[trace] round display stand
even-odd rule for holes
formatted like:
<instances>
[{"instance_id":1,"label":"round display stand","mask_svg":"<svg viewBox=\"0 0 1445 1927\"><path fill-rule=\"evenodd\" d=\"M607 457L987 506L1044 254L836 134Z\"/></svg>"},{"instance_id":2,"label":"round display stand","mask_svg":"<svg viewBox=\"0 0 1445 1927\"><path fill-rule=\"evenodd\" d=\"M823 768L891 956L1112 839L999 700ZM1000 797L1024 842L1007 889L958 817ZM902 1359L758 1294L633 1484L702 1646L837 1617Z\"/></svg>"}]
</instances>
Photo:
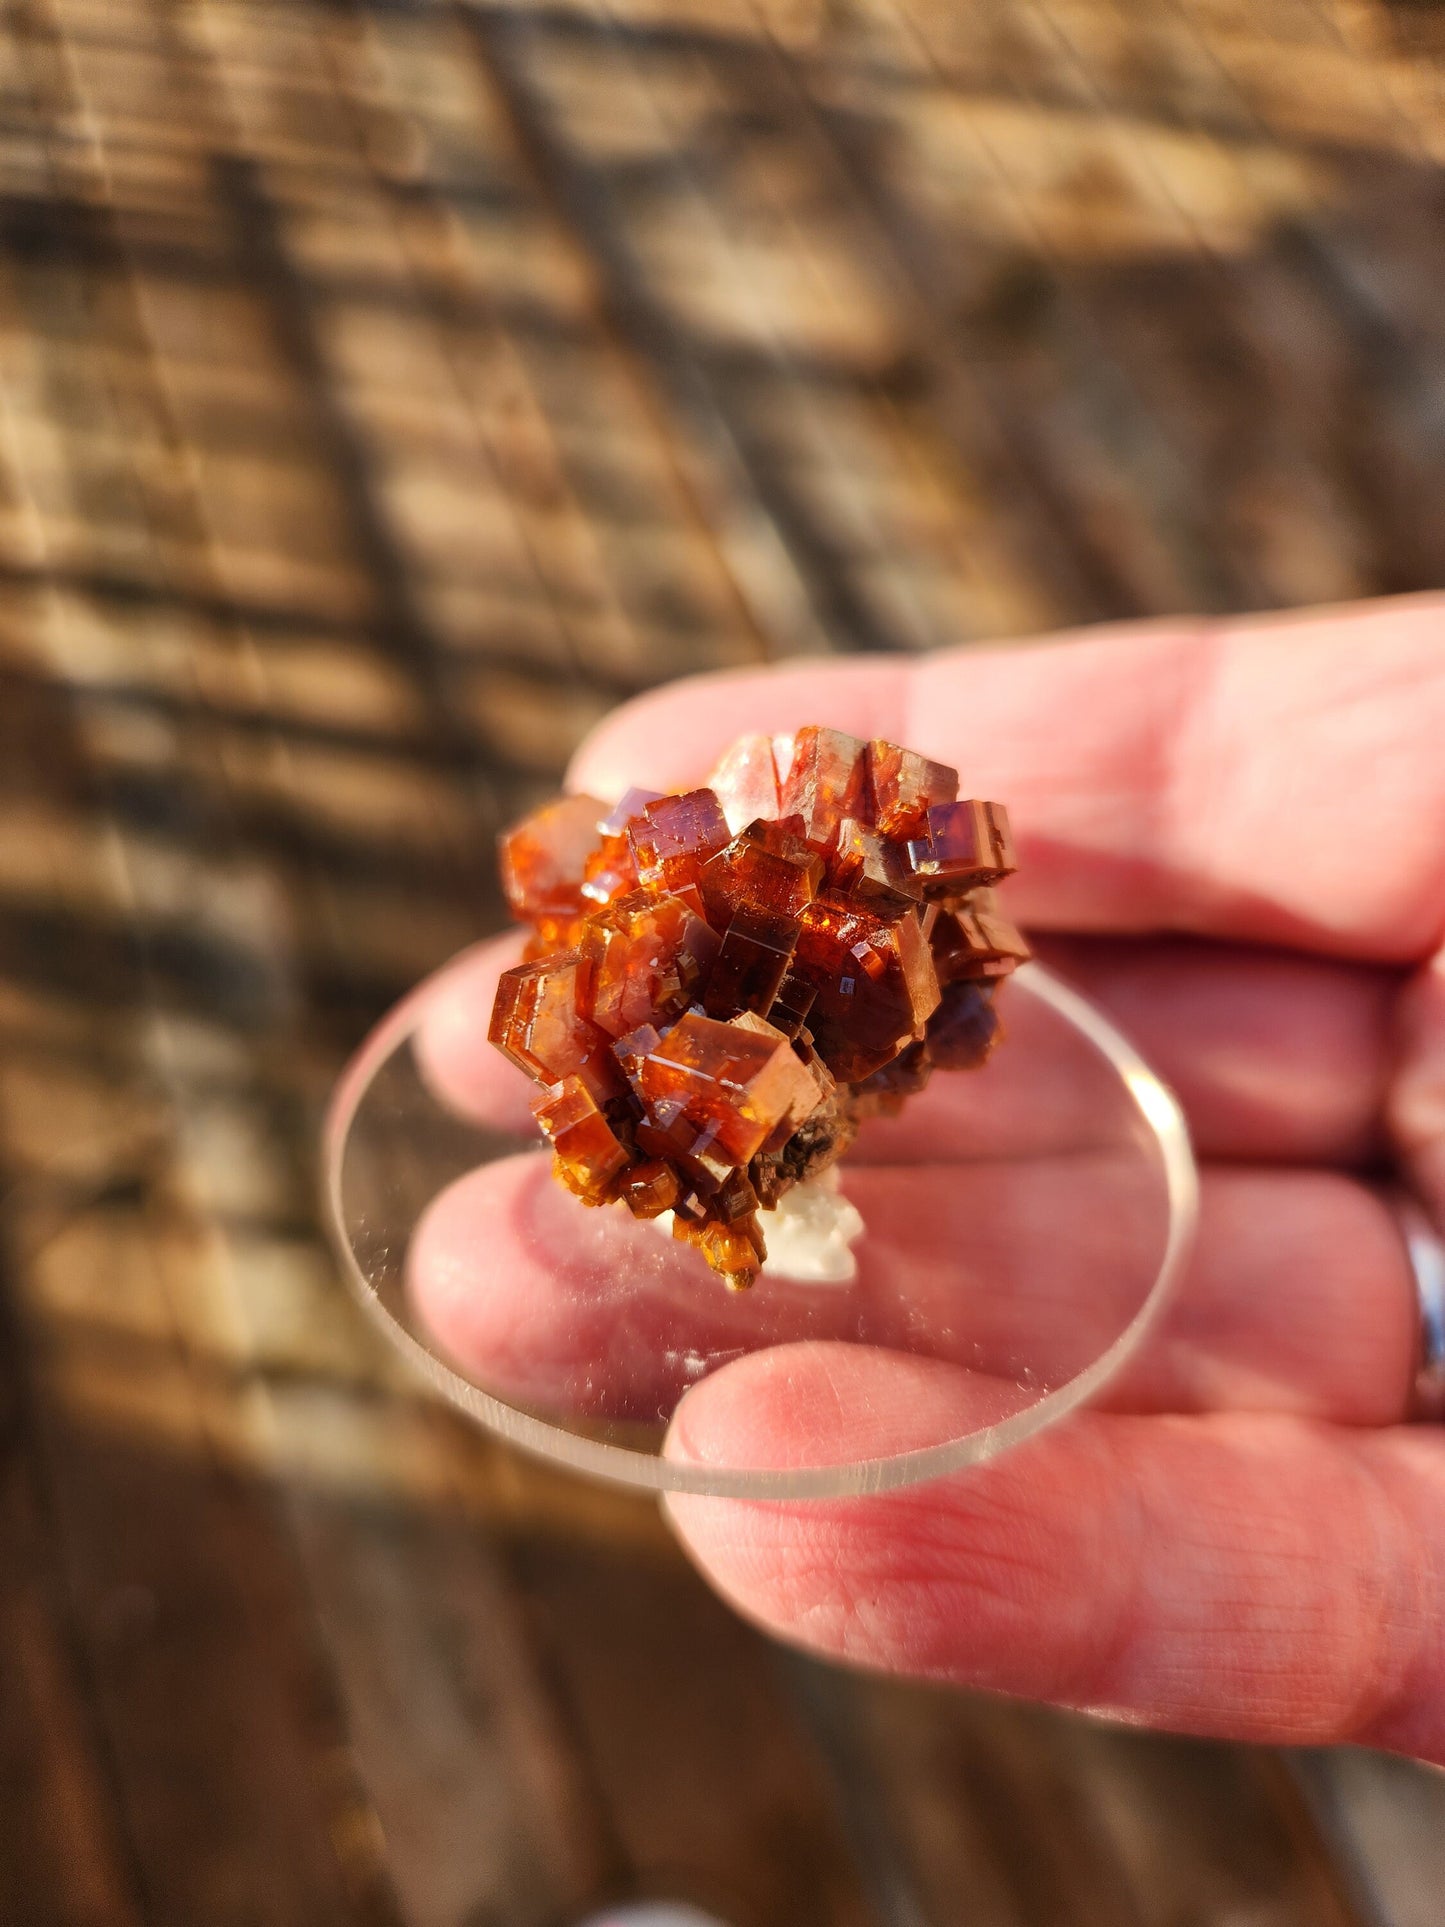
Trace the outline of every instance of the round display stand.
<instances>
[{"instance_id":1,"label":"round display stand","mask_svg":"<svg viewBox=\"0 0 1445 1927\"><path fill-rule=\"evenodd\" d=\"M895 1118L870 1121L839 1169L842 1193L862 1217L854 1278L812 1284L766 1271L748 1293L730 1293L697 1253L615 1207L588 1209L551 1178L550 1156L526 1120L524 1082L500 1083L494 1116L457 1116L429 1088L414 1041L428 1017L425 991L391 1016L354 1061L334 1099L325 1140L326 1199L335 1242L363 1304L391 1340L446 1398L501 1436L557 1463L639 1488L765 1499L848 1496L887 1490L984 1460L1036 1434L1100 1392L1139 1347L1186 1259L1197 1215L1197 1176L1178 1102L1106 1018L1040 964L1020 969L999 998L1006 1036L982 1070L941 1074Z\"/></svg>"}]
</instances>

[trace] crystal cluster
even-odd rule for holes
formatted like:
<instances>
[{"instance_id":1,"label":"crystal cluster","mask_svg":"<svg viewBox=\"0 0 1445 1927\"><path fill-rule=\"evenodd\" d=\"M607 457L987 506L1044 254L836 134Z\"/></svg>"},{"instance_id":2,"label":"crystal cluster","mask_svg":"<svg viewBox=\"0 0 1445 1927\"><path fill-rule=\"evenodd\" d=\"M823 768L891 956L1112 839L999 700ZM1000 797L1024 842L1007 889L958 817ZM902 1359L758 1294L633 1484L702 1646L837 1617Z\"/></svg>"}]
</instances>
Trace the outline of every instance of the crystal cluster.
<instances>
[{"instance_id":1,"label":"crystal cluster","mask_svg":"<svg viewBox=\"0 0 1445 1927\"><path fill-rule=\"evenodd\" d=\"M533 930L525 962L501 976L490 1040L543 1089L532 1105L562 1181L588 1203L620 1202L640 1218L674 1212L674 1235L694 1243L734 1288L751 1284L766 1253L759 1213L842 1154L865 1116L895 1109L937 1069L979 1065L996 1040L995 987L1029 951L996 904L993 887L1016 867L1003 806L959 797L957 772L898 746L810 726L789 737L744 737L723 759L705 786L678 796L633 790L614 809L587 796L565 797L537 811L501 839L502 878L513 912Z\"/></svg>"}]
</instances>

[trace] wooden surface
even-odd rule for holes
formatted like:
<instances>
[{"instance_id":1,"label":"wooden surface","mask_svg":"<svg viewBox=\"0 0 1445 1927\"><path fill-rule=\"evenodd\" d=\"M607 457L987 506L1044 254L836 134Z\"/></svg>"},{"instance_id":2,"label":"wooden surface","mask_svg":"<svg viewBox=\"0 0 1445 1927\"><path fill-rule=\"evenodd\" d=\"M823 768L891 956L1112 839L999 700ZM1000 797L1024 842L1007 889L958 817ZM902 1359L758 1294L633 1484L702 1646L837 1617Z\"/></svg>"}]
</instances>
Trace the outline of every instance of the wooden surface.
<instances>
[{"instance_id":1,"label":"wooden surface","mask_svg":"<svg viewBox=\"0 0 1445 1927\"><path fill-rule=\"evenodd\" d=\"M360 1326L320 1244L314 1206L318 1107L347 1050L412 980L499 918L489 859L495 829L552 787L572 745L613 701L675 673L812 651L915 648L1115 616L1286 604L1445 583L1445 12L1372 0L565 0L449 6L418 0L4 0L0 20L0 1911L2 1927L555 1927L604 1896L666 1889L712 1903L740 1927L1332 1927L1439 1923L1445 1802L1435 1777L1351 1755L1295 1762L834 1675L772 1650L703 1591L646 1507L517 1461L428 1402Z\"/></svg>"}]
</instances>

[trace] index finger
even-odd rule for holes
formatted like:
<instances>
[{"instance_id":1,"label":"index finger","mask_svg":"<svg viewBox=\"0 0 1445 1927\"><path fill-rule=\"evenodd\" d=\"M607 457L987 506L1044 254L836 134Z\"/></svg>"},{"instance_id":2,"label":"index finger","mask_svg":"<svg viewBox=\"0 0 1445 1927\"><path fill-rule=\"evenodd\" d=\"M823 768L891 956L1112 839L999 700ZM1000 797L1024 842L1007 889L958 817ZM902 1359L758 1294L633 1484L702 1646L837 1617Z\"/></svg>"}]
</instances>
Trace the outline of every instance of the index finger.
<instances>
[{"instance_id":1,"label":"index finger","mask_svg":"<svg viewBox=\"0 0 1445 1927\"><path fill-rule=\"evenodd\" d=\"M774 1634L857 1664L1100 1711L1181 1730L1270 1743L1370 1742L1445 1762L1445 1630L1437 1609L1445 1532L1445 1441L1409 1427L1364 1434L1266 1413L1150 1418L1086 1412L980 1468L882 1497L838 1502L762 1503L669 1494L665 1508L691 1555L726 1598ZM745 1438L751 1463L790 1466L877 1456L972 1415L972 1385L938 1361L817 1342L747 1356L694 1386L674 1415L669 1451L690 1462L729 1464Z\"/></svg>"},{"instance_id":2,"label":"index finger","mask_svg":"<svg viewBox=\"0 0 1445 1927\"><path fill-rule=\"evenodd\" d=\"M574 787L616 795L632 784L672 789L700 781L719 752L740 734L824 723L863 737L884 736L958 766L965 794L997 797L1008 803L1021 855L1020 875L1009 884L1009 910L1034 928L1092 932L1188 931L1402 964L1430 955L1445 930L1445 636L1445 599L1432 595L1349 610L1181 627L1140 627L1027 647L797 665L677 683L620 709L584 744L571 772Z\"/></svg>"}]
</instances>

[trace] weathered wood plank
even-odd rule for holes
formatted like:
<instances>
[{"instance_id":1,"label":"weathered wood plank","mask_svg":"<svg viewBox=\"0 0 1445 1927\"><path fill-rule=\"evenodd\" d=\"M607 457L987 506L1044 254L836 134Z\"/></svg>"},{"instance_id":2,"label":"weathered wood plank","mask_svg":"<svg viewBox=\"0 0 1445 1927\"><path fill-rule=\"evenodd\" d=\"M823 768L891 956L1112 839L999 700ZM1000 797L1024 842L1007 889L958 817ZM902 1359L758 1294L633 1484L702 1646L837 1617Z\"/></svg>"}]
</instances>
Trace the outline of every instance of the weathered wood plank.
<instances>
[{"instance_id":1,"label":"weathered wood plank","mask_svg":"<svg viewBox=\"0 0 1445 1927\"><path fill-rule=\"evenodd\" d=\"M1007 1L959 10L924 0L568 0L560 6L28 0L0 20L0 1119L20 1194L0 1497L0 1626L19 1661L0 1685L0 1915L20 1921L553 1921L610 1893L669 1883L745 1920L1344 1923L1351 1904L1298 1799L1269 1760L779 1665L681 1566L652 1511L522 1465L425 1403L346 1311L317 1240L312 1189L316 1116L341 1054L388 999L497 916L490 833L552 785L576 740L611 701L674 673L844 645L907 648L1103 615L1305 600L1439 582L1445 557L1437 238L1445 50L1422 9L1341 0ZM1367 1904L1406 1923L1427 1873L1434 1780L1355 1758L1311 1771Z\"/></svg>"},{"instance_id":2,"label":"weathered wood plank","mask_svg":"<svg viewBox=\"0 0 1445 1927\"><path fill-rule=\"evenodd\" d=\"M764 1643L703 1589L674 1555L648 1558L645 1547L523 1534L510 1554L547 1676L602 1799L614 1844L613 1880L621 1890L674 1892L710 1901L724 1918L797 1923L797 1927L862 1927L879 1922L809 1737L772 1670Z\"/></svg>"},{"instance_id":3,"label":"weathered wood plank","mask_svg":"<svg viewBox=\"0 0 1445 1927\"><path fill-rule=\"evenodd\" d=\"M111 1773L58 1563L54 1531L20 1373L19 1335L9 1315L0 1318L0 1644L5 1655L0 1682L0 1918L34 1927L140 1927L140 1900L118 1813Z\"/></svg>"},{"instance_id":4,"label":"weathered wood plank","mask_svg":"<svg viewBox=\"0 0 1445 1927\"><path fill-rule=\"evenodd\" d=\"M1438 1918L1445 1885L1445 1775L1406 1762L1346 1749L1301 1753L1295 1763L1304 1792L1321 1830L1353 1886L1366 1917L1390 1927L1429 1927Z\"/></svg>"},{"instance_id":5,"label":"weathered wood plank","mask_svg":"<svg viewBox=\"0 0 1445 1927\"><path fill-rule=\"evenodd\" d=\"M865 1838L906 1919L997 1927L1037 1921L1056 1927L1166 1927L1184 1912L1202 1920L1242 1918L1277 1927L1356 1927L1345 1883L1270 1754L1115 1730L1047 1710L855 1678L838 1683L789 1661L787 1665L818 1720L851 1810L852 1831Z\"/></svg>"}]
</instances>

